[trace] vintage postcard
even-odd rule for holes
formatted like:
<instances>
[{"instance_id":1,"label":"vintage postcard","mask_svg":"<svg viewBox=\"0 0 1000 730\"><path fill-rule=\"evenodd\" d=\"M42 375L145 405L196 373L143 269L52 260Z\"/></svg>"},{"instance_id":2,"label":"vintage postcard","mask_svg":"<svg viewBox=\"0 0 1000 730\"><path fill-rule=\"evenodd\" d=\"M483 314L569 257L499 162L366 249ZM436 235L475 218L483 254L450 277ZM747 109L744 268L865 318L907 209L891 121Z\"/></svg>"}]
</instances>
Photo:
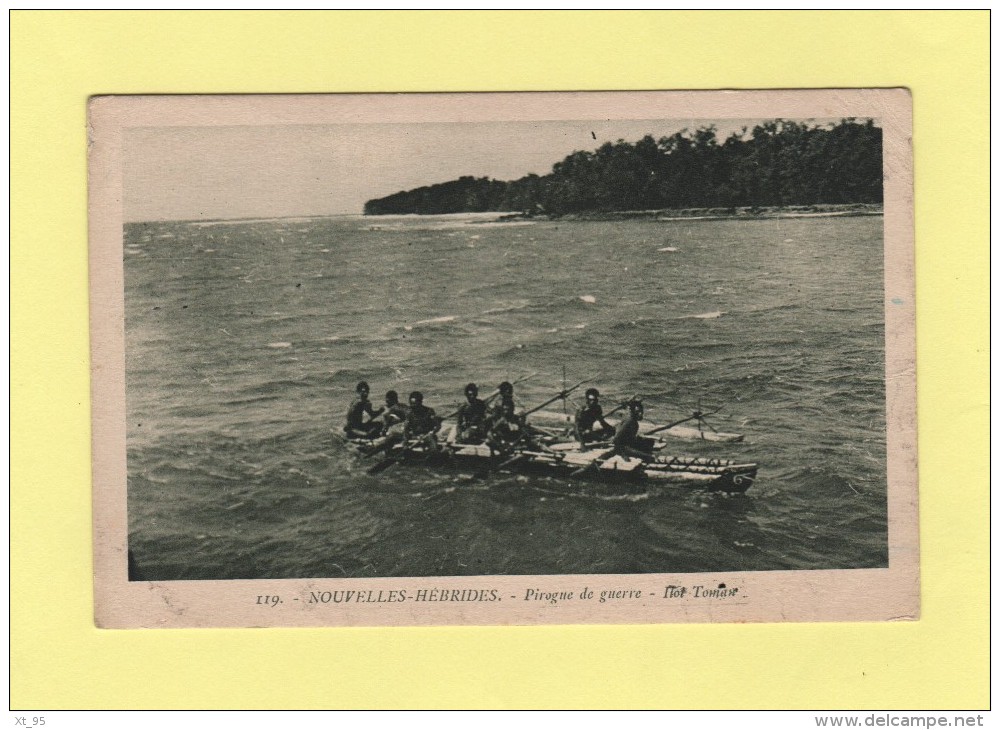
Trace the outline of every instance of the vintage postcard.
<instances>
[{"instance_id":1,"label":"vintage postcard","mask_svg":"<svg viewBox=\"0 0 1000 730\"><path fill-rule=\"evenodd\" d=\"M90 103L90 232L96 624L108 628L449 625L913 620L919 616L915 386L911 98L902 88L759 91L96 97Z\"/></svg>"}]
</instances>

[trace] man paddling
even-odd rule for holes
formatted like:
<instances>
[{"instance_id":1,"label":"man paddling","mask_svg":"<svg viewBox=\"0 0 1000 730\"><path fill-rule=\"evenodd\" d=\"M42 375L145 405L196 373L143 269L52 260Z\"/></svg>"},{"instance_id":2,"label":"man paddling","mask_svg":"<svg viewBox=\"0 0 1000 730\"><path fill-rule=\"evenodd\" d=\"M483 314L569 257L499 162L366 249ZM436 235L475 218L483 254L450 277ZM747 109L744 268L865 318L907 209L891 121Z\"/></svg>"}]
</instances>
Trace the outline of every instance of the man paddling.
<instances>
[{"instance_id":1,"label":"man paddling","mask_svg":"<svg viewBox=\"0 0 1000 730\"><path fill-rule=\"evenodd\" d=\"M586 404L577 411L575 418L575 435L581 446L597 441L604 441L611 438L615 433L615 429L605 420L602 408L599 402L600 392L595 388L590 388L585 392ZM594 428L598 423L601 428Z\"/></svg>"},{"instance_id":2,"label":"man paddling","mask_svg":"<svg viewBox=\"0 0 1000 730\"><path fill-rule=\"evenodd\" d=\"M469 383L464 390L467 401L458 411L457 416L456 442L460 444L481 444L487 436L487 407L485 402L478 398L478 386L474 383Z\"/></svg>"},{"instance_id":3,"label":"man paddling","mask_svg":"<svg viewBox=\"0 0 1000 730\"><path fill-rule=\"evenodd\" d=\"M437 433L441 427L442 422L433 409L423 405L423 394L419 391L413 391L409 397L409 411L404 422L403 434L403 441L408 442L412 439L419 439L436 448L438 447L436 437Z\"/></svg>"},{"instance_id":4,"label":"man paddling","mask_svg":"<svg viewBox=\"0 0 1000 730\"><path fill-rule=\"evenodd\" d=\"M394 390L388 390L385 396L385 403L381 417L382 422L381 431L382 436L388 435L390 432L397 433L402 433L403 424L407 417L409 410L407 406L399 402L398 393Z\"/></svg>"},{"instance_id":5,"label":"man paddling","mask_svg":"<svg viewBox=\"0 0 1000 730\"><path fill-rule=\"evenodd\" d=\"M373 420L382 413L384 409L374 410L372 403L368 398L370 390L368 382L362 381L356 385L357 398L352 402L347 413L344 431L349 438L368 439L374 439L381 433L382 423Z\"/></svg>"},{"instance_id":6,"label":"man paddling","mask_svg":"<svg viewBox=\"0 0 1000 730\"><path fill-rule=\"evenodd\" d=\"M423 394L414 390L409 397L409 403L404 420L400 423L389 427L383 440L376 446L363 453L368 457L383 451L391 454L388 457L368 470L369 474L379 473L393 464L420 443L439 451L436 435L441 427L442 419L438 417L433 409L423 405ZM404 445L397 455L390 453L397 444Z\"/></svg>"},{"instance_id":7,"label":"man paddling","mask_svg":"<svg viewBox=\"0 0 1000 730\"><path fill-rule=\"evenodd\" d=\"M509 450L516 445L535 451L544 450L539 439L544 435L527 423L526 415L518 412L511 383L505 381L498 386L499 396L488 413L486 443L502 451Z\"/></svg>"},{"instance_id":8,"label":"man paddling","mask_svg":"<svg viewBox=\"0 0 1000 730\"><path fill-rule=\"evenodd\" d=\"M514 399L512 383L505 381L498 386L499 395L489 411L487 422L487 441L495 447L502 448L518 441L523 437L523 420L516 412L517 407Z\"/></svg>"},{"instance_id":9,"label":"man paddling","mask_svg":"<svg viewBox=\"0 0 1000 730\"><path fill-rule=\"evenodd\" d=\"M633 399L628 404L629 415L619 424L613 439L613 452L619 455L639 458L647 462L655 460L652 453L655 440L639 436L639 424L643 417L643 406L641 400Z\"/></svg>"}]
</instances>

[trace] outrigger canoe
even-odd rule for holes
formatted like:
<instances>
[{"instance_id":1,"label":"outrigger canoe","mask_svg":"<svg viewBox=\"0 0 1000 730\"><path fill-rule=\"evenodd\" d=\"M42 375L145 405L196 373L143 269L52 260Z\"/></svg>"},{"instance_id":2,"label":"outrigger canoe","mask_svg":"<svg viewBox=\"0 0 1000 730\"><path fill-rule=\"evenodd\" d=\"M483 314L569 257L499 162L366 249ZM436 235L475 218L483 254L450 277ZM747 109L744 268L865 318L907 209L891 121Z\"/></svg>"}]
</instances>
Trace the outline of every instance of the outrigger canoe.
<instances>
[{"instance_id":1,"label":"outrigger canoe","mask_svg":"<svg viewBox=\"0 0 1000 730\"><path fill-rule=\"evenodd\" d=\"M486 444L464 445L447 442L440 443L440 451L425 447L396 445L385 458L399 463L419 463L431 466L471 467L488 473L492 469L523 472L566 478L584 479L618 485L650 481L708 491L744 493L753 485L757 474L758 465L719 459L656 455L650 462L614 454L606 447L580 449L578 445L568 443L554 444L546 450L518 450L508 453L499 453ZM379 442L352 440L359 449Z\"/></svg>"}]
</instances>

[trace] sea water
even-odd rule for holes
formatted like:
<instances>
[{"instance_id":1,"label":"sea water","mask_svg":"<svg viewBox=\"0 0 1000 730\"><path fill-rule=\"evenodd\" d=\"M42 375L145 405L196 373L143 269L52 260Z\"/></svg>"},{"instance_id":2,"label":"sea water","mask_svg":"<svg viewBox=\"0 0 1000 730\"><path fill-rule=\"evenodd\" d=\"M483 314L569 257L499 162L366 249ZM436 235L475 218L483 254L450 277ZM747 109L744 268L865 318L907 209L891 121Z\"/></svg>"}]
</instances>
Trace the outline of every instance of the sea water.
<instances>
[{"instance_id":1,"label":"sea water","mask_svg":"<svg viewBox=\"0 0 1000 730\"><path fill-rule=\"evenodd\" d=\"M188 579L680 572L881 567L887 563L882 217L701 221L545 221L508 224L459 217L341 217L217 222L129 223L124 229L129 543L143 579ZM662 424L723 405L709 421L718 430L745 434L742 444L671 440L670 453L759 462L758 480L746 495L725 495L666 485L616 497L552 478L502 473L478 480L453 470L400 465L375 476L338 436L357 381L369 380L376 406L385 390L420 391L440 415L456 409L467 381L489 394L499 382L538 373L515 388L519 404L529 409L567 383L592 378L610 409L618 398L641 394L648 419ZM565 407L571 411L582 398L581 387Z\"/></svg>"}]
</instances>

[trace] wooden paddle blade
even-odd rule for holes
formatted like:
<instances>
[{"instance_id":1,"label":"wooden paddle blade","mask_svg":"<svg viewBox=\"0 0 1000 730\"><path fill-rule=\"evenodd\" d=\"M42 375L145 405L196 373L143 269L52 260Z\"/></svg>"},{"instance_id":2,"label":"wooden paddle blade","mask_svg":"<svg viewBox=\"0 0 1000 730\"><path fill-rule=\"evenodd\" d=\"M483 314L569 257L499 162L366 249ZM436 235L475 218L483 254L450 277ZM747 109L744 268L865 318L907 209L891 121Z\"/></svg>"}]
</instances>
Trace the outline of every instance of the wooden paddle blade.
<instances>
[{"instance_id":1,"label":"wooden paddle blade","mask_svg":"<svg viewBox=\"0 0 1000 730\"><path fill-rule=\"evenodd\" d=\"M489 466L473 474L472 479L476 480L483 479L504 468L510 466L527 457L523 454L519 454L506 460L495 466Z\"/></svg>"},{"instance_id":2,"label":"wooden paddle blade","mask_svg":"<svg viewBox=\"0 0 1000 730\"><path fill-rule=\"evenodd\" d=\"M400 458L395 456L390 456L366 470L367 474L372 475L376 475L386 470L399 462Z\"/></svg>"},{"instance_id":3,"label":"wooden paddle blade","mask_svg":"<svg viewBox=\"0 0 1000 730\"><path fill-rule=\"evenodd\" d=\"M499 470L512 465L528 457L526 454L518 454L506 460L497 466L495 470Z\"/></svg>"},{"instance_id":4,"label":"wooden paddle blade","mask_svg":"<svg viewBox=\"0 0 1000 730\"><path fill-rule=\"evenodd\" d=\"M511 465L527 457L526 454L520 453L510 456L510 451L507 451L505 455L502 451L500 455L509 456L505 460L496 465L492 464L480 470L472 475L472 479L479 479L484 478L499 470Z\"/></svg>"}]
</instances>

